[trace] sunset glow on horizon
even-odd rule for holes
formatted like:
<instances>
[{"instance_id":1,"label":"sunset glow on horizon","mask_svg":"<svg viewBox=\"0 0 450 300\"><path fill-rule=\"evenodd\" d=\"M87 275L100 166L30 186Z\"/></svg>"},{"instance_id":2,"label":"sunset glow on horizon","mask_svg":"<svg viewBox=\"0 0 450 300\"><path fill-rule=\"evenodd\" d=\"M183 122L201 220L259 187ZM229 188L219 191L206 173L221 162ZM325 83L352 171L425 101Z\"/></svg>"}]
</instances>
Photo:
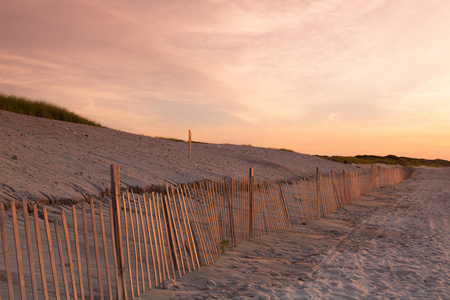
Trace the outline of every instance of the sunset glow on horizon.
<instances>
[{"instance_id":1,"label":"sunset glow on horizon","mask_svg":"<svg viewBox=\"0 0 450 300\"><path fill-rule=\"evenodd\" d=\"M254 146L291 149L299 153L329 155L392 155L434 159L450 159L450 1L355 0L305 1L231 1L213 0L191 1L4 1L0 6L0 92L35 99L45 100L65 107L111 128L145 135L186 139L190 128L194 140L213 143L250 144Z\"/></svg>"}]
</instances>

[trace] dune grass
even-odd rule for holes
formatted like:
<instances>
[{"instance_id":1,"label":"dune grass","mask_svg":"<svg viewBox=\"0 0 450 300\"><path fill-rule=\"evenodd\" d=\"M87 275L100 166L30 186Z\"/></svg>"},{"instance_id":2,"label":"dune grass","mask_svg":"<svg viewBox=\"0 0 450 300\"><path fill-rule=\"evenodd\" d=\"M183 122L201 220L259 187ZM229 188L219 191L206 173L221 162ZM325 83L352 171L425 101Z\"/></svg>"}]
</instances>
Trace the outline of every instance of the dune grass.
<instances>
[{"instance_id":1,"label":"dune grass","mask_svg":"<svg viewBox=\"0 0 450 300\"><path fill-rule=\"evenodd\" d=\"M450 167L450 161L439 159L432 160L422 159L403 157L398 157L394 155L382 156L368 155L346 156L324 156L316 155L319 157L330 160L342 163L349 164L370 164L377 163L391 165L399 165L407 167L421 166L438 167Z\"/></svg>"},{"instance_id":2,"label":"dune grass","mask_svg":"<svg viewBox=\"0 0 450 300\"><path fill-rule=\"evenodd\" d=\"M0 93L0 109L16 113L39 117L55 120L63 121L82 124L100 127L104 127L101 124L97 123L70 111L65 108L59 106L45 101L36 101L21 97Z\"/></svg>"}]
</instances>

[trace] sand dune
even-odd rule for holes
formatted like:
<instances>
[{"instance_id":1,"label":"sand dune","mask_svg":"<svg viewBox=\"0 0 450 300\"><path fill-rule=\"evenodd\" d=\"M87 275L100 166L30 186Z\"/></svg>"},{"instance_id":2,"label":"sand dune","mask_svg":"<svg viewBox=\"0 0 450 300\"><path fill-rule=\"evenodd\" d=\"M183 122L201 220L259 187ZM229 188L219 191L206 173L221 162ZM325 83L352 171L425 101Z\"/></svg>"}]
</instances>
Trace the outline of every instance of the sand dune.
<instances>
[{"instance_id":1,"label":"sand dune","mask_svg":"<svg viewBox=\"0 0 450 300\"><path fill-rule=\"evenodd\" d=\"M256 177L262 179L300 178L314 176L317 166L324 175L332 171L355 170L355 167L329 161L312 156L286 151L246 146L215 144L193 144L191 160L188 156L188 143L154 138L107 129L22 115L0 110L0 131L2 142L0 146L0 161L2 168L0 175L0 199L55 201L66 199L84 199L90 196L97 197L110 186L110 164L120 164L122 187L135 186L142 187L152 185L161 186L169 184L184 183L205 179L221 180L226 177L235 178L247 177L250 166L254 168Z\"/></svg>"}]
</instances>

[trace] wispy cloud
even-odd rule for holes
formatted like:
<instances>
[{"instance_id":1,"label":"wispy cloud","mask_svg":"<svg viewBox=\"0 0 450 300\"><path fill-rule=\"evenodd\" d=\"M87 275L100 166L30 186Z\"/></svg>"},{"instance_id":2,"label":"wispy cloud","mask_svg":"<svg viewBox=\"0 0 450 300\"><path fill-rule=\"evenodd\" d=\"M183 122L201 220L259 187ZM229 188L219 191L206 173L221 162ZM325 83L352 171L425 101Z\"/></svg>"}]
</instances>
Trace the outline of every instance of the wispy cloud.
<instances>
[{"instance_id":1,"label":"wispy cloud","mask_svg":"<svg viewBox=\"0 0 450 300\"><path fill-rule=\"evenodd\" d=\"M115 128L154 135L184 135L188 126L195 129L199 137L208 140L232 142L248 139L248 143L269 146L290 147L302 152L333 153L334 149L355 154L355 145L348 146L349 137L367 135L367 147L382 152L378 142L369 142L380 137L376 133L382 130L389 136L409 135L408 128L424 128L419 132L432 135L432 130L444 133L450 114L448 101L450 76L450 2L442 0L419 2L377 0L365 1L283 1L283 6L274 1L115 1L11 1L3 3L0 13L0 91L57 102ZM298 136L310 139L301 143L291 142ZM430 156L437 149L427 140ZM265 130L264 138L254 132ZM388 143L382 146L386 148L395 145ZM450 150L440 144L439 149Z\"/></svg>"}]
</instances>

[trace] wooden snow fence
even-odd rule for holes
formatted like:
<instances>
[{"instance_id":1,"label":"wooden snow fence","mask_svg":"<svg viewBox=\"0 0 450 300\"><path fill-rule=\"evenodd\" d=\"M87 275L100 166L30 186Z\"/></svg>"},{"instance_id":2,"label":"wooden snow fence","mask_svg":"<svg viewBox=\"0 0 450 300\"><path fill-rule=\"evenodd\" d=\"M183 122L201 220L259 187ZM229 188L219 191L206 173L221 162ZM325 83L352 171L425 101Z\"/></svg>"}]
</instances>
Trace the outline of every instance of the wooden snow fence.
<instances>
[{"instance_id":1,"label":"wooden snow fence","mask_svg":"<svg viewBox=\"0 0 450 300\"><path fill-rule=\"evenodd\" d=\"M8 209L0 202L1 251L0 266L0 294L2 298L19 299L132 299L157 287L162 287L166 280L179 278L188 272L213 263L223 252L234 249L241 241L285 230L323 217L350 203L363 192L368 192L374 188L399 183L407 177L409 172L402 168L372 168L371 173L351 172L324 177L318 171L316 179L267 181L256 179L251 171L249 178L218 181L204 181L193 184L166 187L164 192L139 195L115 188L112 178L112 200L105 202L94 200L72 206L44 206L26 202L9 202Z\"/></svg>"}]
</instances>

